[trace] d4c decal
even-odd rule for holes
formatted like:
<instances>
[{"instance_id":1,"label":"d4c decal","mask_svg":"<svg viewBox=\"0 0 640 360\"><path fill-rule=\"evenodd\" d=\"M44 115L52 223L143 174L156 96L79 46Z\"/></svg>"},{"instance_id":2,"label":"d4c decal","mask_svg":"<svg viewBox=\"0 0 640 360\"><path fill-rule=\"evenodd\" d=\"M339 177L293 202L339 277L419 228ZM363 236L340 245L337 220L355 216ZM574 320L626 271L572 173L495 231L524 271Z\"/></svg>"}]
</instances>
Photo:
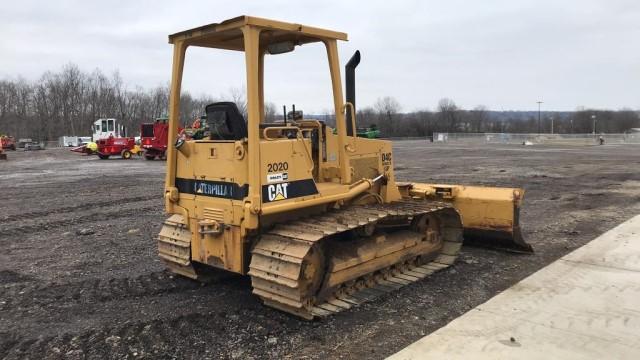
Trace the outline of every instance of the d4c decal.
<instances>
[{"instance_id":1,"label":"d4c decal","mask_svg":"<svg viewBox=\"0 0 640 360\"><path fill-rule=\"evenodd\" d=\"M381 154L381 158L383 165L390 165L392 160L392 153L390 152L388 153L383 153Z\"/></svg>"}]
</instances>

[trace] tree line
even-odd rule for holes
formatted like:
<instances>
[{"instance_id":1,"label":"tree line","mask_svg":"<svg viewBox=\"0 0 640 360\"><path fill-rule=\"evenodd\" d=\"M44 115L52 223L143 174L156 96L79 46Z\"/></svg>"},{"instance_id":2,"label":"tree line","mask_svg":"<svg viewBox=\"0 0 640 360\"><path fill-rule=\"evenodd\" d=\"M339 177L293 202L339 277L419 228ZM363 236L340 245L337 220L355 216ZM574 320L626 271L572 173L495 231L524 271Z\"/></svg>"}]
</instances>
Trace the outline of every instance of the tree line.
<instances>
[{"instance_id":1,"label":"tree line","mask_svg":"<svg viewBox=\"0 0 640 360\"><path fill-rule=\"evenodd\" d=\"M392 97L384 97L378 99L373 106L357 110L358 127L376 126L385 137L403 137L407 136L426 137L431 136L435 132L446 132L481 133L485 132L502 133L572 133L576 134L597 133L623 133L628 132L633 128L640 128L640 112L629 109L622 109L617 111L580 108L572 112L547 111L539 113L535 111L490 111L484 105L479 105L470 110L461 109L452 99L444 98L438 102L434 111L425 110L421 111L402 112L399 102Z\"/></svg>"},{"instance_id":2,"label":"tree line","mask_svg":"<svg viewBox=\"0 0 640 360\"><path fill-rule=\"evenodd\" d=\"M74 64L65 65L60 72L46 72L36 81L29 82L21 78L14 80L5 79L0 81L0 132L18 137L28 137L39 140L55 140L62 135L89 135L94 121L100 118L116 118L127 128L130 135L137 134L139 125L167 115L169 92L168 84L149 89L144 89L138 86L129 90L118 72L108 75L98 70L88 73L82 71ZM181 95L181 119L193 119L202 114L205 105L211 103L215 99L204 96L197 98L186 92ZM240 91L232 91L232 96L239 96Z\"/></svg>"},{"instance_id":3,"label":"tree line","mask_svg":"<svg viewBox=\"0 0 640 360\"><path fill-rule=\"evenodd\" d=\"M68 64L58 72L46 72L36 81L28 81L21 78L0 80L0 132L18 137L28 137L39 140L55 140L62 135L84 135L89 133L91 124L98 118L117 118L128 128L130 135L136 133L140 123L152 121L167 114L168 109L169 83L146 89L138 86L132 89L128 89L118 72L108 75L98 70L89 73L81 71L75 64ZM435 132L476 132L549 133L553 124L553 133L592 133L621 133L640 127L639 112L630 109L612 110L579 109L573 112L549 112L515 111L501 112L488 110L485 106L480 105L468 110L460 108L452 99L444 98L439 101L433 111L427 110L403 112L400 104L395 98L387 96L378 99L373 106L358 108L357 113L358 128L376 126L384 137L430 136ZM181 120L186 124L201 115L206 105L217 100L210 96L194 97L185 91L181 96ZM223 98L237 103L241 111L246 112L245 91L241 89L231 89ZM274 103L265 103L265 114L268 121L276 121L279 117ZM316 114L331 124L334 118L333 114Z\"/></svg>"}]
</instances>

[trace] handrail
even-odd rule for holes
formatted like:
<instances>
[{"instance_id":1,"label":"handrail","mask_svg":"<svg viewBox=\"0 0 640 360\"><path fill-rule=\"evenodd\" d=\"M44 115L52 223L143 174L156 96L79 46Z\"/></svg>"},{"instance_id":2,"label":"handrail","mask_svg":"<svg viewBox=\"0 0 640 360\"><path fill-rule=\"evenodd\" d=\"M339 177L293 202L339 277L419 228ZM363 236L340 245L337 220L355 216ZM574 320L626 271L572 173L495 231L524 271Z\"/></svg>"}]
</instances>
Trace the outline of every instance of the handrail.
<instances>
[{"instance_id":1,"label":"handrail","mask_svg":"<svg viewBox=\"0 0 640 360\"><path fill-rule=\"evenodd\" d=\"M272 127L268 127L263 129L263 138L268 141L274 141L279 139L277 138L272 138L267 135L267 131L278 130L294 130L296 133L296 140L301 141L304 149L307 156L306 158L309 166L311 167L312 172L315 166L312 156L304 143L304 138L302 135L302 131L299 127L289 126L274 126Z\"/></svg>"},{"instance_id":2,"label":"handrail","mask_svg":"<svg viewBox=\"0 0 640 360\"><path fill-rule=\"evenodd\" d=\"M301 143L305 151L307 161L311 171L313 172L315 165L312 155L307 148L307 147L304 141L304 138L301 131L300 130L297 134L297 138Z\"/></svg>"},{"instance_id":3,"label":"handrail","mask_svg":"<svg viewBox=\"0 0 640 360\"><path fill-rule=\"evenodd\" d=\"M276 130L295 130L297 135L298 134L300 130L298 127L288 126L275 126L271 127L267 127L263 129L263 138L269 141L273 141L278 139L276 138L272 138L267 135L268 130L269 131Z\"/></svg>"}]
</instances>

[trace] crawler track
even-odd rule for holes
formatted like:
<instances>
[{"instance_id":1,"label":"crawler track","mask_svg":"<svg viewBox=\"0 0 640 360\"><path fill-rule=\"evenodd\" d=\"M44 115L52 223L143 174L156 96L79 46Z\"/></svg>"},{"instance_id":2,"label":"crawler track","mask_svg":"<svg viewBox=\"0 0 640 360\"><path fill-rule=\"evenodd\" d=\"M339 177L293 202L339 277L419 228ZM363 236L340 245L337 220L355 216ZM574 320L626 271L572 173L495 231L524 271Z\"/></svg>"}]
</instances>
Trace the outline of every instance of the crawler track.
<instances>
[{"instance_id":1,"label":"crawler track","mask_svg":"<svg viewBox=\"0 0 640 360\"><path fill-rule=\"evenodd\" d=\"M330 315L353 307L423 278L438 270L448 267L455 261L462 244L462 227L458 213L448 204L440 202L406 200L390 204L356 206L275 226L272 230L262 236L253 250L249 274L252 278L253 292L262 298L266 305L309 319ZM439 228L437 238L441 245L437 250L429 252L434 246L425 238L408 245L399 238L392 250L380 254L382 247L374 244L377 240L375 235L350 243L339 243L335 239L353 231L383 224L409 224L420 216L430 216L438 218ZM360 276L347 278L339 273L344 272L344 266L336 266L329 252L326 261L318 252L318 243L334 249L342 247L343 252L356 252L358 256L350 258L368 262L371 271L356 271ZM366 247L375 248L376 255L366 260ZM405 226L400 235L418 235ZM324 271L319 280L317 271ZM318 281L324 283L318 291ZM320 261L322 269L317 270Z\"/></svg>"}]
</instances>

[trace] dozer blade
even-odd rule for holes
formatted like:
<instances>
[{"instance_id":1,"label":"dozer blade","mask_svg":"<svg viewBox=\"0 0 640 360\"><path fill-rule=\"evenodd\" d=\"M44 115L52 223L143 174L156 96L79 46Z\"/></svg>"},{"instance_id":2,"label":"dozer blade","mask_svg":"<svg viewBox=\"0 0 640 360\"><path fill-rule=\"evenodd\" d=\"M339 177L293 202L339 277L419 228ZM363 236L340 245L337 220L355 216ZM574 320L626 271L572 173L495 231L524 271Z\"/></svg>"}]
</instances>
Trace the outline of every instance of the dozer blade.
<instances>
[{"instance_id":1,"label":"dozer blade","mask_svg":"<svg viewBox=\"0 0 640 360\"><path fill-rule=\"evenodd\" d=\"M478 245L496 247L512 251L529 253L533 252L532 246L523 239L519 223L519 215L521 203L524 195L524 190L520 188L506 188L435 184L413 183L398 183L399 190L405 196L432 199L451 202L461 215L464 228L464 236L465 242Z\"/></svg>"}]
</instances>

